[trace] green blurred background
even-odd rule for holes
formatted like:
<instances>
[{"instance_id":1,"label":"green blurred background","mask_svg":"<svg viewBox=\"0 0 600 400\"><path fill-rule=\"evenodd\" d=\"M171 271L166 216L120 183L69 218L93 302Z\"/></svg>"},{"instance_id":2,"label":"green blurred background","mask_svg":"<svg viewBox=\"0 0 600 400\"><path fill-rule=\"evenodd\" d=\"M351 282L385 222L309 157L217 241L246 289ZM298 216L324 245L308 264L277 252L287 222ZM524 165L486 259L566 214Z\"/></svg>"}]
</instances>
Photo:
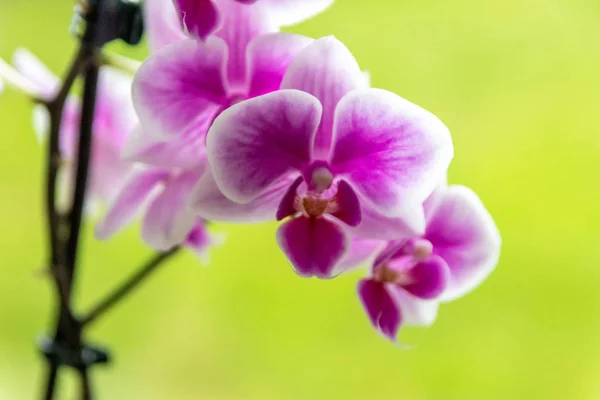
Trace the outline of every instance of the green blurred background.
<instances>
[{"instance_id":1,"label":"green blurred background","mask_svg":"<svg viewBox=\"0 0 600 400\"><path fill-rule=\"evenodd\" d=\"M453 132L456 155L450 170L450 182L467 184L477 191L495 218L504 240L500 265L486 283L462 300L442 306L436 325L427 329L404 329L401 339L415 348L401 351L373 332L354 294L359 273L324 282L297 278L275 246L273 226L218 226L216 230L227 233L227 245L212 250L210 265L201 265L192 254L182 255L157 274L144 288L94 326L88 337L114 349L114 364L93 371L100 399L200 399L381 400L600 399L600 190L598 162L600 158L600 3L596 0L507 0L499 2L472 0L339 0L328 12L290 30L312 36L334 34L353 51L363 68L371 72L373 85L390 89L436 113ZM37 335L51 328L52 284L39 276L45 251L42 193L43 153L32 134L30 101L10 90L0 98L0 222L0 400L38 398L44 369L33 344ZM0 0L0 56L8 60L16 46L29 47L56 72L63 71L75 45L67 33L73 2L69 0ZM93 241L89 222L85 234L84 267L78 277L77 302L83 310L151 253L141 243L136 225L106 244ZM74 381L61 381L61 398L71 398Z\"/></svg>"}]
</instances>

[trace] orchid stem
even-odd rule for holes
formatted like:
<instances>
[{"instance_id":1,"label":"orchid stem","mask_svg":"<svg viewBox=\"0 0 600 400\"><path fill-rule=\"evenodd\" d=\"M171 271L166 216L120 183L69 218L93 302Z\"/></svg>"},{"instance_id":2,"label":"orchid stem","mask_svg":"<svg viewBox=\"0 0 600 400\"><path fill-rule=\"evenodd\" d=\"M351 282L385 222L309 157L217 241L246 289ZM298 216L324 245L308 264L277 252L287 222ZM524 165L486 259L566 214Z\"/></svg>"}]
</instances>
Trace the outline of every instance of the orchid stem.
<instances>
[{"instance_id":1,"label":"orchid stem","mask_svg":"<svg viewBox=\"0 0 600 400\"><path fill-rule=\"evenodd\" d=\"M175 247L172 249L163 253L159 253L153 257L130 277L119 286L104 299L99 302L87 315L81 319L81 323L84 327L89 325L112 308L116 304L122 300L142 283L167 260L171 258L179 252L180 247Z\"/></svg>"}]
</instances>

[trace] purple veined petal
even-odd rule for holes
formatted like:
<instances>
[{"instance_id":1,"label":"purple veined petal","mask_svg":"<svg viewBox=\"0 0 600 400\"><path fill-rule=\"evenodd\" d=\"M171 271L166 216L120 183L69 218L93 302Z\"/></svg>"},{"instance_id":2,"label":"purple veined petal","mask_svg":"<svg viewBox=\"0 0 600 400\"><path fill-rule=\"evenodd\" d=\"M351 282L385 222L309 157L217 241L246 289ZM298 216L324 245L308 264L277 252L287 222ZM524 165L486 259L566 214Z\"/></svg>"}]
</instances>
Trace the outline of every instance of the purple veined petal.
<instances>
[{"instance_id":1,"label":"purple veined petal","mask_svg":"<svg viewBox=\"0 0 600 400\"><path fill-rule=\"evenodd\" d=\"M387 242L380 240L376 240L357 238L353 238L348 252L336 267L336 271L333 275L337 275L343 272L348 272L362 266L371 264L379 252L380 253L385 247Z\"/></svg>"},{"instance_id":2,"label":"purple veined petal","mask_svg":"<svg viewBox=\"0 0 600 400\"><path fill-rule=\"evenodd\" d=\"M311 146L321 114L321 107L317 99L306 93L295 90L281 90L238 103L224 111L216 119L209 131L207 138L207 151L209 162L217 184L226 197L238 203L247 203L266 191L272 183L293 171L301 171L311 160Z\"/></svg>"},{"instance_id":3,"label":"purple veined petal","mask_svg":"<svg viewBox=\"0 0 600 400\"><path fill-rule=\"evenodd\" d=\"M173 0L183 30L190 36L196 39L205 40L209 34L216 30L220 23L220 15L215 3L211 0Z\"/></svg>"},{"instance_id":4,"label":"purple veined petal","mask_svg":"<svg viewBox=\"0 0 600 400\"><path fill-rule=\"evenodd\" d=\"M128 137L122 152L122 157L126 160L131 161L135 161L164 168L179 168L188 170L195 169L205 164L206 158L205 144L206 138L205 133L208 129L211 120L206 120L206 128L195 131L187 131L182 136L167 140L161 137L157 138L148 133L139 125L133 129Z\"/></svg>"},{"instance_id":5,"label":"purple veined petal","mask_svg":"<svg viewBox=\"0 0 600 400\"><path fill-rule=\"evenodd\" d=\"M362 279L358 285L358 296L373 326L388 339L395 342L403 317L401 313L401 309L389 293L386 285L371 279Z\"/></svg>"},{"instance_id":6,"label":"purple veined petal","mask_svg":"<svg viewBox=\"0 0 600 400\"><path fill-rule=\"evenodd\" d=\"M149 170L140 170L132 172L125 182L119 193L112 202L108 208L107 212L103 218L97 225L95 229L95 237L102 240L108 239L123 227L133 220L140 211L153 192L163 181L169 177L169 172L164 170L151 169Z\"/></svg>"},{"instance_id":7,"label":"purple veined petal","mask_svg":"<svg viewBox=\"0 0 600 400\"><path fill-rule=\"evenodd\" d=\"M384 240L400 240L424 234L425 230L425 218L422 206L416 206L406 210L402 216L396 217L387 217L379 213L371 206L367 202L362 202L362 219L360 224L356 227L350 228L349 232L354 236L365 238L370 238Z\"/></svg>"},{"instance_id":8,"label":"purple veined petal","mask_svg":"<svg viewBox=\"0 0 600 400\"><path fill-rule=\"evenodd\" d=\"M206 220L222 222L249 223L254 223L271 221L275 220L276 212L279 204L286 190L293 181L293 178L286 178L279 181L274 184L266 191L250 202L242 204L234 202L225 197L218 187L209 169L201 178L194 188L190 197L190 206L195 213Z\"/></svg>"},{"instance_id":9,"label":"purple veined petal","mask_svg":"<svg viewBox=\"0 0 600 400\"><path fill-rule=\"evenodd\" d=\"M320 101L323 107L323 115L314 144L315 158L327 158L332 142L334 115L338 102L349 92L355 89L367 87L364 77L354 57L346 47L338 40L332 36L317 39L297 55L290 65L284 77L281 85L281 89L296 89L304 91L313 95Z\"/></svg>"},{"instance_id":10,"label":"purple veined petal","mask_svg":"<svg viewBox=\"0 0 600 400\"><path fill-rule=\"evenodd\" d=\"M339 210L331 214L332 215L346 224L351 227L356 227L361 223L362 215L361 205L358 197L350 185L345 180L340 180L337 184L337 192L335 196Z\"/></svg>"},{"instance_id":11,"label":"purple veined petal","mask_svg":"<svg viewBox=\"0 0 600 400\"><path fill-rule=\"evenodd\" d=\"M196 219L194 214L189 206L189 201L191 192L198 180L198 174L191 172L184 172L178 176L172 177L165 183L163 191L154 198L147 210L142 223L142 237L145 243L157 250L164 251L184 242L187 236L193 227Z\"/></svg>"},{"instance_id":12,"label":"purple veined petal","mask_svg":"<svg viewBox=\"0 0 600 400\"><path fill-rule=\"evenodd\" d=\"M349 249L350 239L339 225L325 218L310 218L299 216L283 223L277 231L277 242L293 266L296 273L303 277L316 277L320 279L331 279L336 266L343 258Z\"/></svg>"},{"instance_id":13,"label":"purple veined petal","mask_svg":"<svg viewBox=\"0 0 600 400\"><path fill-rule=\"evenodd\" d=\"M412 326L430 326L436 321L439 304L439 300L425 300L412 295L401 287L396 285L388 285L389 294L394 298L395 303L398 304L401 309L404 324Z\"/></svg>"},{"instance_id":14,"label":"purple veined petal","mask_svg":"<svg viewBox=\"0 0 600 400\"><path fill-rule=\"evenodd\" d=\"M229 84L235 87L245 86L246 78L246 66L247 48L252 39L268 33L276 32L280 29L270 19L266 9L258 5L253 5L243 4L237 1L231 0L215 0L223 21L220 28L214 34L221 38L227 43L228 51L227 76Z\"/></svg>"},{"instance_id":15,"label":"purple veined petal","mask_svg":"<svg viewBox=\"0 0 600 400\"><path fill-rule=\"evenodd\" d=\"M433 244L434 253L444 259L450 268L450 279L448 287L442 296L442 301L449 301L458 298L472 290L488 277L497 264L500 252L501 240L499 232L492 218L476 194L467 187L456 185L452 185L445 190L437 200L434 208L429 210L427 230L425 237Z\"/></svg>"},{"instance_id":16,"label":"purple veined petal","mask_svg":"<svg viewBox=\"0 0 600 400\"><path fill-rule=\"evenodd\" d=\"M172 1L164 0L145 0L143 10L144 8L145 29L148 35L148 40L151 54L167 46L176 42L187 38L182 29L178 16L177 11Z\"/></svg>"},{"instance_id":17,"label":"purple veined petal","mask_svg":"<svg viewBox=\"0 0 600 400\"><path fill-rule=\"evenodd\" d=\"M13 64L17 70L29 81L35 86L35 89L39 96L44 99L51 99L57 92L60 85L60 79L52 72L31 52L24 48L18 48L13 55Z\"/></svg>"},{"instance_id":18,"label":"purple veined petal","mask_svg":"<svg viewBox=\"0 0 600 400\"><path fill-rule=\"evenodd\" d=\"M341 100L336 111L334 142L331 158L331 164L335 174L345 176L361 195L370 202L372 207L385 216L393 217L400 216L403 210L422 203L431 193L446 172L453 155L453 147L449 131L437 117L416 105L390 92L379 89L366 89L351 92Z\"/></svg>"},{"instance_id":19,"label":"purple veined petal","mask_svg":"<svg viewBox=\"0 0 600 400\"><path fill-rule=\"evenodd\" d=\"M412 283L401 285L406 291L419 298L430 300L439 297L447 286L450 276L450 272L447 264L440 256L429 256L426 260L416 263L407 273Z\"/></svg>"},{"instance_id":20,"label":"purple veined petal","mask_svg":"<svg viewBox=\"0 0 600 400\"><path fill-rule=\"evenodd\" d=\"M284 75L293 58L302 50L314 41L314 39L299 35L284 32L280 33L267 34L252 40L248 47L248 88L249 97L253 97L277 90L279 89Z\"/></svg>"},{"instance_id":21,"label":"purple veined petal","mask_svg":"<svg viewBox=\"0 0 600 400\"><path fill-rule=\"evenodd\" d=\"M184 135L188 131L196 131L204 128L207 119L213 118L226 102L226 91L223 74L226 60L226 45L221 39L211 37L203 43L192 40L182 40L167 47L156 53L143 63L134 79L133 86L133 102L142 126L154 136L163 136L167 138Z\"/></svg>"},{"instance_id":22,"label":"purple veined petal","mask_svg":"<svg viewBox=\"0 0 600 400\"><path fill-rule=\"evenodd\" d=\"M284 219L297 213L298 211L296 208L296 200L298 196L298 189L300 185L304 182L304 178L300 175L289 187L283 196L280 202L277 210L276 217L277 221L280 221Z\"/></svg>"},{"instance_id":23,"label":"purple veined petal","mask_svg":"<svg viewBox=\"0 0 600 400\"><path fill-rule=\"evenodd\" d=\"M373 263L373 267L379 266L389 261L393 258L398 256L402 252L404 247L407 243L407 240L395 240L393 241L388 241L386 245L382 251L378 254Z\"/></svg>"},{"instance_id":24,"label":"purple veined petal","mask_svg":"<svg viewBox=\"0 0 600 400\"><path fill-rule=\"evenodd\" d=\"M274 20L281 25L292 25L301 22L314 16L324 11L333 4L334 0L260 0L259 3L267 9Z\"/></svg>"}]
</instances>

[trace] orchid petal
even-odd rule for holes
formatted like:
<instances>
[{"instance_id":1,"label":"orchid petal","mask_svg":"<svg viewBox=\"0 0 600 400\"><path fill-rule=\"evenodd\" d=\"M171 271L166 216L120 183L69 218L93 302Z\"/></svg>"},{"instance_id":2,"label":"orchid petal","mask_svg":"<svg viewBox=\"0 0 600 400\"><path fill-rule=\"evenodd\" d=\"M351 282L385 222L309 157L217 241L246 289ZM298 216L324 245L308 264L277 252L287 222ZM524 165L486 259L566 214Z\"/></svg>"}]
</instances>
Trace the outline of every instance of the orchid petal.
<instances>
[{"instance_id":1,"label":"orchid petal","mask_svg":"<svg viewBox=\"0 0 600 400\"><path fill-rule=\"evenodd\" d=\"M269 189L248 203L240 204L232 201L225 197L218 187L211 172L207 171L201 178L193 190L190 199L190 205L193 211L202 218L209 220L222 222L251 223L271 221L275 220L275 216L280 200L292 181L284 179L272 185Z\"/></svg>"},{"instance_id":2,"label":"orchid petal","mask_svg":"<svg viewBox=\"0 0 600 400\"><path fill-rule=\"evenodd\" d=\"M383 215L379 213L375 209L365 202L362 202L362 218L361 222L358 226L348 229L353 236L384 240L398 240L407 239L414 236L422 235L425 231L425 219L422 206L416 206L407 210L400 216L392 218Z\"/></svg>"},{"instance_id":3,"label":"orchid petal","mask_svg":"<svg viewBox=\"0 0 600 400\"><path fill-rule=\"evenodd\" d=\"M365 197L378 212L386 216L395 217L400 216L403 210L422 203L433 190L445 173L454 153L450 136L446 127L434 115L390 92L379 89L354 90L342 99L336 111L334 145L331 157L331 163L335 173L346 177L361 195Z\"/></svg>"},{"instance_id":4,"label":"orchid petal","mask_svg":"<svg viewBox=\"0 0 600 400\"><path fill-rule=\"evenodd\" d=\"M187 38L181 28L177 11L172 1L164 0L144 0L144 8L145 27L148 37L151 54L171 44Z\"/></svg>"},{"instance_id":5,"label":"orchid petal","mask_svg":"<svg viewBox=\"0 0 600 400\"><path fill-rule=\"evenodd\" d=\"M419 262L410 269L407 273L411 282L401 286L408 292L417 297L424 299L433 299L439 296L444 290L448 284L450 272L446 263L440 256L430 256L425 260ZM394 259L389 263L393 266Z\"/></svg>"},{"instance_id":6,"label":"orchid petal","mask_svg":"<svg viewBox=\"0 0 600 400\"><path fill-rule=\"evenodd\" d=\"M253 97L270 92L274 91L279 89L284 75L289 65L296 55L315 40L304 36L287 33L274 33L272 34L267 34L253 40L248 47L248 65L249 97Z\"/></svg>"},{"instance_id":7,"label":"orchid petal","mask_svg":"<svg viewBox=\"0 0 600 400\"><path fill-rule=\"evenodd\" d=\"M439 302L436 300L425 300L412 295L401 287L396 285L389 285L388 287L390 295L391 295L402 310L403 324L414 326L430 326L436 321Z\"/></svg>"},{"instance_id":8,"label":"orchid petal","mask_svg":"<svg viewBox=\"0 0 600 400\"><path fill-rule=\"evenodd\" d=\"M156 138L151 135L147 134L143 128L139 126L132 130L122 151L122 156L125 160L141 162L146 164L164 168L180 168L188 170L194 169L202 165L206 159L205 145L206 135L201 131L208 130L208 120L206 128L202 128L197 131L187 131L182 136L168 140L161 138Z\"/></svg>"},{"instance_id":9,"label":"orchid petal","mask_svg":"<svg viewBox=\"0 0 600 400\"><path fill-rule=\"evenodd\" d=\"M463 186L453 185L444 190L428 210L427 218L428 222L427 231L425 237L433 244L434 252L445 260L450 270L450 279L448 287L442 296L443 301L448 301L458 298L472 290L488 277L497 264L499 257L501 242L500 234L492 218L476 194L471 190Z\"/></svg>"},{"instance_id":10,"label":"orchid petal","mask_svg":"<svg viewBox=\"0 0 600 400\"><path fill-rule=\"evenodd\" d=\"M212 0L173 0L183 30L190 36L201 40L205 40L209 34L213 32L218 26L220 22L219 18L220 16L218 9Z\"/></svg>"},{"instance_id":11,"label":"orchid petal","mask_svg":"<svg viewBox=\"0 0 600 400\"><path fill-rule=\"evenodd\" d=\"M152 201L147 210L142 225L142 238L149 246L157 250L164 251L169 249L183 242L193 227L195 222L195 217L188 205L190 193L198 180L198 174L187 172L171 179L165 183L164 190Z\"/></svg>"},{"instance_id":12,"label":"orchid petal","mask_svg":"<svg viewBox=\"0 0 600 400\"><path fill-rule=\"evenodd\" d=\"M336 224L324 218L309 218L301 216L287 221L280 226L277 232L277 242L292 264L297 274L304 277L310 277L315 276L321 279L332 278L335 266L344 256L349 249L350 241L342 229Z\"/></svg>"},{"instance_id":13,"label":"orchid petal","mask_svg":"<svg viewBox=\"0 0 600 400\"><path fill-rule=\"evenodd\" d=\"M226 92L222 73L224 69L226 57L225 44L219 38L212 38L203 43L187 40L180 41L165 48L155 54L143 63L135 77L133 85L133 102L143 128L154 136L174 137L184 135L188 130L201 134L206 127L206 121L212 119L226 102Z\"/></svg>"},{"instance_id":14,"label":"orchid petal","mask_svg":"<svg viewBox=\"0 0 600 400\"><path fill-rule=\"evenodd\" d=\"M346 181L340 180L337 185L337 192L335 196L335 201L337 205L338 209L337 211L330 213L335 217L351 227L356 227L361 223L362 217L361 205L358 197L350 185Z\"/></svg>"},{"instance_id":15,"label":"orchid petal","mask_svg":"<svg viewBox=\"0 0 600 400\"><path fill-rule=\"evenodd\" d=\"M227 43L228 51L227 74L229 85L240 86L246 81L247 48L253 39L262 35L278 31L278 26L272 22L265 8L258 5L252 6L235 1L229 0L217 0L217 4L221 15L223 19L220 29L215 32L216 36L221 38Z\"/></svg>"},{"instance_id":16,"label":"orchid petal","mask_svg":"<svg viewBox=\"0 0 600 400\"><path fill-rule=\"evenodd\" d=\"M32 52L24 48L18 48L13 55L13 64L18 71L31 83L34 85L37 95L44 99L49 100L56 94L60 86L60 79L43 64L40 59L35 56Z\"/></svg>"},{"instance_id":17,"label":"orchid petal","mask_svg":"<svg viewBox=\"0 0 600 400\"><path fill-rule=\"evenodd\" d=\"M154 190L161 182L168 178L169 172L162 170L153 169L151 170L142 170L133 172L126 180L118 195L109 206L106 214L103 219L99 222L95 229L95 235L97 239L104 240L109 238L134 219Z\"/></svg>"},{"instance_id":18,"label":"orchid petal","mask_svg":"<svg viewBox=\"0 0 600 400\"><path fill-rule=\"evenodd\" d=\"M311 143L321 115L321 107L317 100L308 94L294 90L282 90L241 102L224 111L214 122L207 136L207 151L209 162L217 184L225 196L238 203L249 202L268 189L272 183L294 170L300 170L308 164L311 158Z\"/></svg>"},{"instance_id":19,"label":"orchid petal","mask_svg":"<svg viewBox=\"0 0 600 400\"><path fill-rule=\"evenodd\" d=\"M358 287L358 294L362 304L373 326L383 334L387 338L395 342L402 320L401 310L398 306L394 299L389 293L386 285L371 279L364 279L359 282Z\"/></svg>"},{"instance_id":20,"label":"orchid petal","mask_svg":"<svg viewBox=\"0 0 600 400\"><path fill-rule=\"evenodd\" d=\"M284 77L281 85L281 89L296 89L304 91L313 95L320 101L323 107L323 115L315 141L314 147L316 157L325 157L329 154L329 150L332 142L334 115L338 102L350 91L367 86L363 75L354 57L346 47L338 40L331 35L314 41L296 56L290 65Z\"/></svg>"},{"instance_id":21,"label":"orchid petal","mask_svg":"<svg viewBox=\"0 0 600 400\"><path fill-rule=\"evenodd\" d=\"M386 241L357 238L353 238L348 252L336 267L338 274L342 272L347 272L354 269L371 263L379 252L385 247Z\"/></svg>"}]
</instances>

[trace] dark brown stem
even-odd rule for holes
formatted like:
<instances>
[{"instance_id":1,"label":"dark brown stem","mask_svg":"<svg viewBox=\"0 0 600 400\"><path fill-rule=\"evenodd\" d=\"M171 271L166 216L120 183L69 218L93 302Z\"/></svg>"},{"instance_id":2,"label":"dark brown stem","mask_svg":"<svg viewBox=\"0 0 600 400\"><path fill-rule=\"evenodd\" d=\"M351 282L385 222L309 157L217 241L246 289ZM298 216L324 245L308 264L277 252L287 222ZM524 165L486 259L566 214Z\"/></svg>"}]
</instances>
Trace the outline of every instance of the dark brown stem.
<instances>
[{"instance_id":1,"label":"dark brown stem","mask_svg":"<svg viewBox=\"0 0 600 400\"><path fill-rule=\"evenodd\" d=\"M176 247L168 251L158 254L153 257L130 277L102 300L84 317L80 321L83 326L87 326L95 321L134 290L142 283L168 259L175 255L180 249L180 247Z\"/></svg>"}]
</instances>

